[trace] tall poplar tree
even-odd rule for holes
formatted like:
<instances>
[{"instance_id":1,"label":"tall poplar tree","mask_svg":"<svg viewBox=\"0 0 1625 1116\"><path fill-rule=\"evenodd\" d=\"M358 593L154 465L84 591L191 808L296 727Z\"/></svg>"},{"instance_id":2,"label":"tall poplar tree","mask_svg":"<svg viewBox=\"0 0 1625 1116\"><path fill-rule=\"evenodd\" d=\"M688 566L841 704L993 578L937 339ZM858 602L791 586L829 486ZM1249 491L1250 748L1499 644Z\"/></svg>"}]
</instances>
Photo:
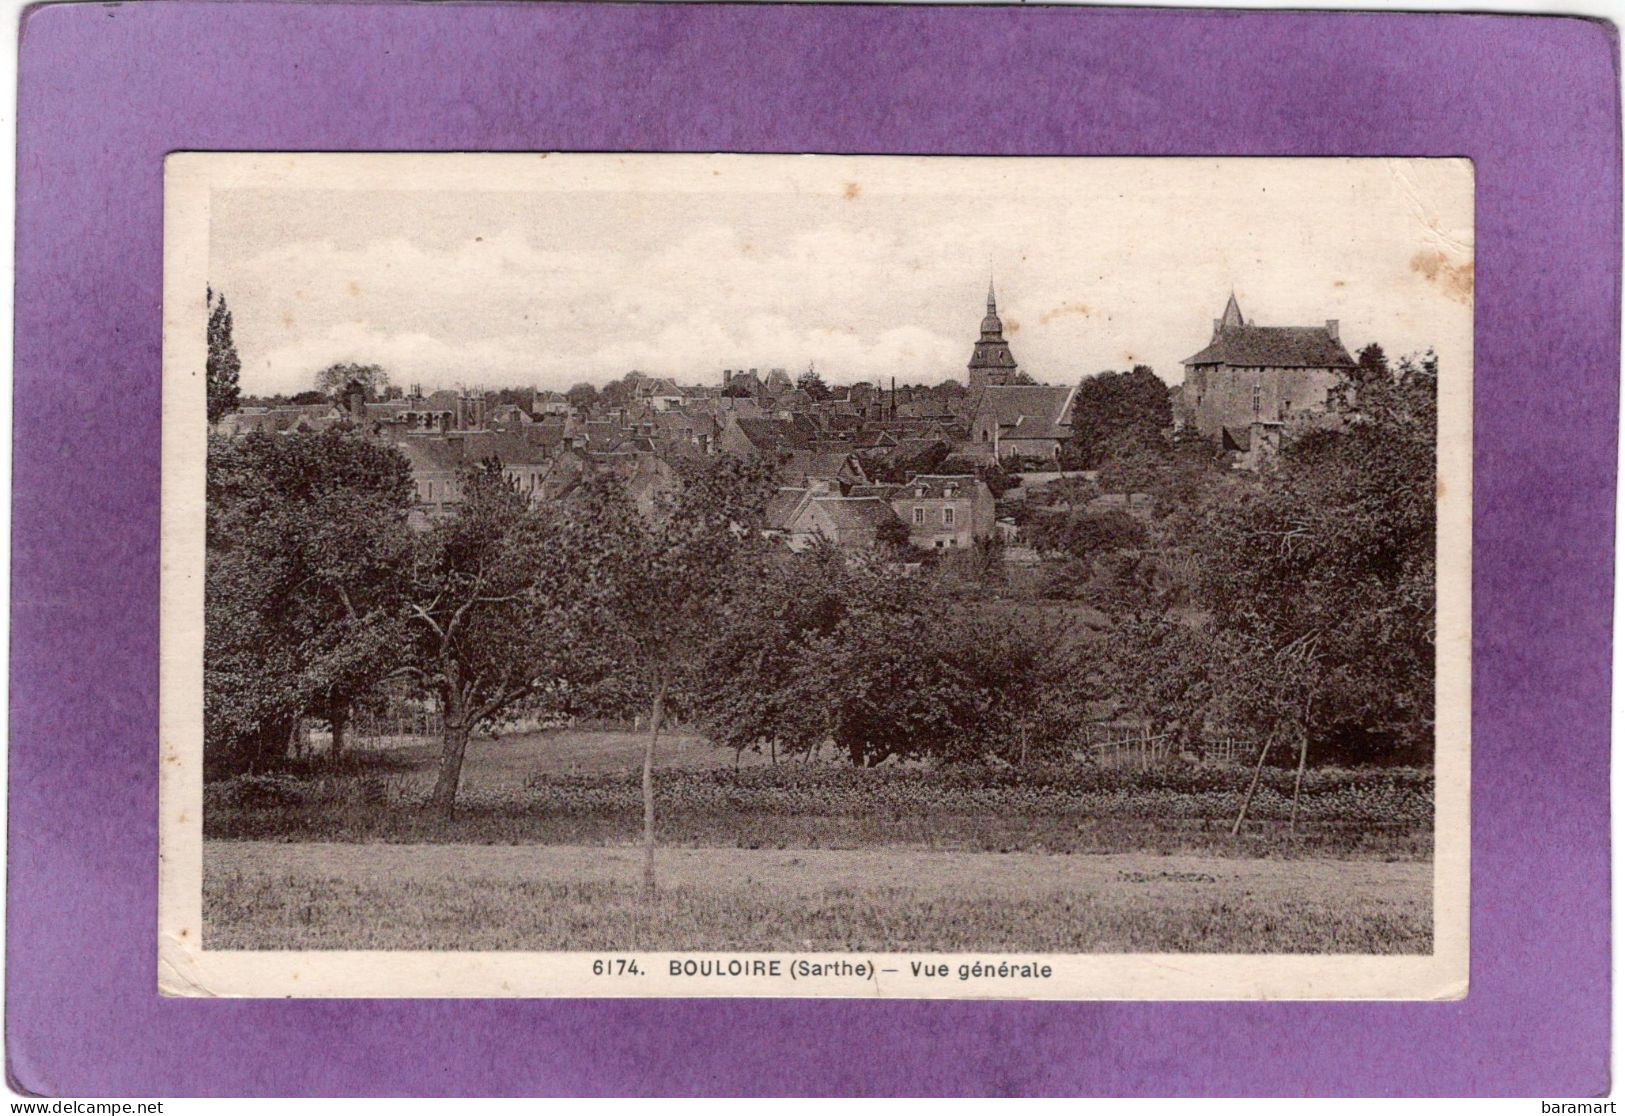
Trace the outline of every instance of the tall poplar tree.
<instances>
[{"instance_id":1,"label":"tall poplar tree","mask_svg":"<svg viewBox=\"0 0 1625 1116\"><path fill-rule=\"evenodd\" d=\"M232 330L233 320L224 296L206 287L206 301L208 309L207 344L207 417L211 425L238 408L240 391L239 378L241 362L234 343Z\"/></svg>"}]
</instances>

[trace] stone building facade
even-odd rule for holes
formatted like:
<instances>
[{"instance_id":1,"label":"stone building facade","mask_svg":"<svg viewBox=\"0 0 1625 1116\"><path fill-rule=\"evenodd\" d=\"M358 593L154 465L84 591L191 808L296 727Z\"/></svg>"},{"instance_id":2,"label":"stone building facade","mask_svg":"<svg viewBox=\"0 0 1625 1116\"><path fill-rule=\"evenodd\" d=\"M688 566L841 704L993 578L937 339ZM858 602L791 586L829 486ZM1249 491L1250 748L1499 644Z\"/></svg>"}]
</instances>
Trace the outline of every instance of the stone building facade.
<instances>
[{"instance_id":1,"label":"stone building facade","mask_svg":"<svg viewBox=\"0 0 1625 1116\"><path fill-rule=\"evenodd\" d=\"M1296 420L1326 411L1329 392L1355 363L1340 339L1338 321L1328 319L1323 326L1289 327L1260 327L1244 319L1233 293L1221 318L1215 320L1209 345L1182 362L1185 370L1177 414L1182 424L1238 452L1251 452L1254 442L1278 442L1280 430Z\"/></svg>"}]
</instances>

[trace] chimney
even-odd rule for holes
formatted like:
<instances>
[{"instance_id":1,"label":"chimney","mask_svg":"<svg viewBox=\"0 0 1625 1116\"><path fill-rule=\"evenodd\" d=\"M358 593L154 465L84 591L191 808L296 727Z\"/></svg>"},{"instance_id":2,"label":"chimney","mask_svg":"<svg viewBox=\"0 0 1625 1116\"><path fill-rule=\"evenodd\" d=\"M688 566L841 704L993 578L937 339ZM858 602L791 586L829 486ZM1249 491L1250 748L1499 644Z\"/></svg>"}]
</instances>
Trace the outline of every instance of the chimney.
<instances>
[{"instance_id":1,"label":"chimney","mask_svg":"<svg viewBox=\"0 0 1625 1116\"><path fill-rule=\"evenodd\" d=\"M1326 331L1332 340L1339 340L1339 320L1335 319L1328 319L1326 322Z\"/></svg>"}]
</instances>

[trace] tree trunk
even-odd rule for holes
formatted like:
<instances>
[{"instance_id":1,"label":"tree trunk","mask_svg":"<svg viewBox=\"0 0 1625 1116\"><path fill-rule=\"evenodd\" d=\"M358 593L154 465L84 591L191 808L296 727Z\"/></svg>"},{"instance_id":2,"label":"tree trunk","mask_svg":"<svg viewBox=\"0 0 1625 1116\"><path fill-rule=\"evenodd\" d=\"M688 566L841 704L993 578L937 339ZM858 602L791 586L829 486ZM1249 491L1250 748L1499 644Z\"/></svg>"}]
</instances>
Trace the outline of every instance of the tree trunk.
<instances>
[{"instance_id":1,"label":"tree trunk","mask_svg":"<svg viewBox=\"0 0 1625 1116\"><path fill-rule=\"evenodd\" d=\"M864 749L861 742L853 741L848 744L849 756L852 764L857 767L861 767L865 766L865 762Z\"/></svg>"},{"instance_id":2,"label":"tree trunk","mask_svg":"<svg viewBox=\"0 0 1625 1116\"><path fill-rule=\"evenodd\" d=\"M331 740L329 760L336 762L342 757L345 745L344 736L349 714L348 705L342 705L332 711L330 715Z\"/></svg>"},{"instance_id":3,"label":"tree trunk","mask_svg":"<svg viewBox=\"0 0 1625 1116\"><path fill-rule=\"evenodd\" d=\"M454 818L456 799L460 782L460 776L469 735L469 727L460 715L448 715L443 722L441 752L437 780L428 802L429 809L449 821Z\"/></svg>"},{"instance_id":4,"label":"tree trunk","mask_svg":"<svg viewBox=\"0 0 1625 1116\"><path fill-rule=\"evenodd\" d=\"M1298 762L1295 779L1289 827L1289 832L1296 834L1301 787L1305 772L1308 740L1307 731L1300 733L1300 742Z\"/></svg>"},{"instance_id":5,"label":"tree trunk","mask_svg":"<svg viewBox=\"0 0 1625 1116\"><path fill-rule=\"evenodd\" d=\"M664 711L665 686L663 682L657 687L652 706L650 725L642 766L642 789L644 833L643 887L646 895L652 896L656 888L654 858L655 836L655 823L653 769L656 746Z\"/></svg>"},{"instance_id":6,"label":"tree trunk","mask_svg":"<svg viewBox=\"0 0 1625 1116\"><path fill-rule=\"evenodd\" d=\"M1267 738L1261 749L1253 777L1231 830L1232 837L1238 835L1260 780L1262 768L1266 758L1274 743L1274 736Z\"/></svg>"}]
</instances>

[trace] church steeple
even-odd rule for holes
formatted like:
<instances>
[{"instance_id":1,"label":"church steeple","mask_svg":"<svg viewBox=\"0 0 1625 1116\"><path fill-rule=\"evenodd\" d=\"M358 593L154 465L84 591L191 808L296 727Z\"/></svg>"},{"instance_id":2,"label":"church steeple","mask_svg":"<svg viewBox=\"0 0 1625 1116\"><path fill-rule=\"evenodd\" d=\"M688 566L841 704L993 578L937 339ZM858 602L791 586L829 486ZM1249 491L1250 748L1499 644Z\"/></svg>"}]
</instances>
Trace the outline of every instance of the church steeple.
<instances>
[{"instance_id":1,"label":"church steeple","mask_svg":"<svg viewBox=\"0 0 1625 1116\"><path fill-rule=\"evenodd\" d=\"M1233 289L1220 323L1221 328L1236 328L1245 324Z\"/></svg>"},{"instance_id":2,"label":"church steeple","mask_svg":"<svg viewBox=\"0 0 1625 1116\"><path fill-rule=\"evenodd\" d=\"M983 341L1002 341L1002 322L998 316L993 282L991 276L988 290L986 315L981 324L981 336Z\"/></svg>"},{"instance_id":3,"label":"church steeple","mask_svg":"<svg viewBox=\"0 0 1625 1116\"><path fill-rule=\"evenodd\" d=\"M1004 338L1002 322L998 315L993 283L990 277L985 318L981 322L979 341L975 343L968 367L968 383L973 391L992 385L1007 384L1016 376L1017 366L1008 343Z\"/></svg>"}]
</instances>

